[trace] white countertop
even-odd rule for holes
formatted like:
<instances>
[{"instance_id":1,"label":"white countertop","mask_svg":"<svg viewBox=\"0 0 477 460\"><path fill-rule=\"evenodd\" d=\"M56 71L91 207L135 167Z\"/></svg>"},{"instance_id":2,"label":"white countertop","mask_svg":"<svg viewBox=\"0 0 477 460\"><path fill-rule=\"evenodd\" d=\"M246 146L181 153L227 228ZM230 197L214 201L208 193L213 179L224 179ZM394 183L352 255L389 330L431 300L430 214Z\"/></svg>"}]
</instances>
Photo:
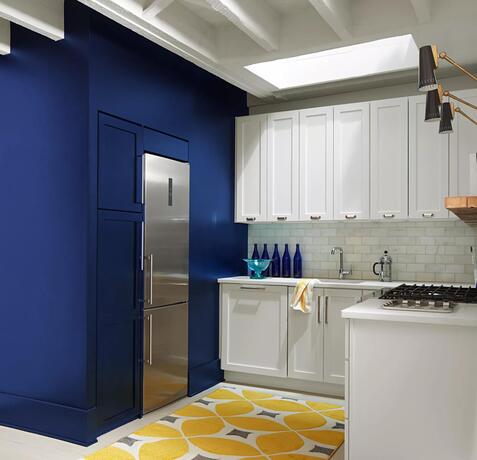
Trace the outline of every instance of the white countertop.
<instances>
[{"instance_id":1,"label":"white countertop","mask_svg":"<svg viewBox=\"0 0 477 460\"><path fill-rule=\"evenodd\" d=\"M458 304L455 308L453 312L447 313L419 312L382 309L381 306L386 301L378 299L370 299L342 310L342 317L349 319L387 321L417 323L456 326L462 326L477 327L477 304Z\"/></svg>"},{"instance_id":2,"label":"white countertop","mask_svg":"<svg viewBox=\"0 0 477 460\"><path fill-rule=\"evenodd\" d=\"M355 289L387 289L396 287L404 283L404 281L396 282L384 282L369 280L354 280L350 279L346 280L332 279L318 279L317 288L332 288ZM238 284L247 284L256 285L254 284L273 286L285 286L294 287L301 279L291 278L279 278L271 277L263 279L252 279L247 276L237 276L217 279L219 283Z\"/></svg>"}]
</instances>

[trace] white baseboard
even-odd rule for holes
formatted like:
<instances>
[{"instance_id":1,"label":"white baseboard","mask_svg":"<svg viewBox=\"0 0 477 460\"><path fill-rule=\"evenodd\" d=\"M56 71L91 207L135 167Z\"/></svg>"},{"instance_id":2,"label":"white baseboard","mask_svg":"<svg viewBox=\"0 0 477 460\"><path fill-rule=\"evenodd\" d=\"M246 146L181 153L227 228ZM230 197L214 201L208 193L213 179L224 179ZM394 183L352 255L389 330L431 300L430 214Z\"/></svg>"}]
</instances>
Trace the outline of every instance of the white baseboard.
<instances>
[{"instance_id":1,"label":"white baseboard","mask_svg":"<svg viewBox=\"0 0 477 460\"><path fill-rule=\"evenodd\" d=\"M331 384L308 381L296 379L288 378L266 376L229 371L224 372L225 381L231 383L237 383L247 385L269 388L274 389L293 390L302 393L310 393L314 395L322 395L330 397L336 397L340 399L344 398L344 385Z\"/></svg>"}]
</instances>

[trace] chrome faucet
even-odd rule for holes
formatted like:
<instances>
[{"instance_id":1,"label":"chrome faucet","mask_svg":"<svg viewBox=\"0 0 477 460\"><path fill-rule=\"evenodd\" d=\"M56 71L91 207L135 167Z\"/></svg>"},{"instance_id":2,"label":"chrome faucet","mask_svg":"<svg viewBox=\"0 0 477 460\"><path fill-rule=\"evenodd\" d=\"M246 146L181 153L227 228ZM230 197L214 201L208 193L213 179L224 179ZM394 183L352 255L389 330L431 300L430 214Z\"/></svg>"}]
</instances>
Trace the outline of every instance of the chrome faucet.
<instances>
[{"instance_id":1,"label":"chrome faucet","mask_svg":"<svg viewBox=\"0 0 477 460\"><path fill-rule=\"evenodd\" d=\"M339 258L340 256L339 263L339 277L340 279L344 279L344 277L352 274L352 271L351 266L349 270L344 270L343 265L343 249L340 247L333 247L331 250L331 254L334 255L337 251L339 254Z\"/></svg>"}]
</instances>

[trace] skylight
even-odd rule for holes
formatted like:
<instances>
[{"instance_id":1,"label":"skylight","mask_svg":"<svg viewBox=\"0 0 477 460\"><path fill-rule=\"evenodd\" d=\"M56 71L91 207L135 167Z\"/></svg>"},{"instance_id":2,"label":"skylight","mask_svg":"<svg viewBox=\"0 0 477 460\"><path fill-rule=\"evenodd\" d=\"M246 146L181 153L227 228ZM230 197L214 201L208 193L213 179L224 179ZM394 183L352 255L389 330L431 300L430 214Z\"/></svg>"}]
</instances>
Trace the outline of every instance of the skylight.
<instances>
[{"instance_id":1,"label":"skylight","mask_svg":"<svg viewBox=\"0 0 477 460\"><path fill-rule=\"evenodd\" d=\"M398 36L299 56L254 64L246 66L248 70L270 83L278 89L284 89L368 76L416 68L418 64L418 49L412 35Z\"/></svg>"}]
</instances>

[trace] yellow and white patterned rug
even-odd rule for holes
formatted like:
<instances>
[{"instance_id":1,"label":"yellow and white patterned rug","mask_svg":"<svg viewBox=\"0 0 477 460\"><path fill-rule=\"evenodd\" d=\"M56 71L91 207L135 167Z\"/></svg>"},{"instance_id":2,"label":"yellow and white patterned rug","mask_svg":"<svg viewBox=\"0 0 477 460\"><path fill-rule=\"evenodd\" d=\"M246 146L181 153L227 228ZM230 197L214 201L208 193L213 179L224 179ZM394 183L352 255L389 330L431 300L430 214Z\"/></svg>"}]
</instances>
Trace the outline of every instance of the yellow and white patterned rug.
<instances>
[{"instance_id":1,"label":"yellow and white patterned rug","mask_svg":"<svg viewBox=\"0 0 477 460\"><path fill-rule=\"evenodd\" d=\"M171 460L175 459L194 460L240 459L257 460L261 459L284 460L329 459L344 441L344 411L342 406L327 403L288 397L278 392L253 391L227 385L203 397L199 400L141 429L110 446L84 458L90 460Z\"/></svg>"}]
</instances>

